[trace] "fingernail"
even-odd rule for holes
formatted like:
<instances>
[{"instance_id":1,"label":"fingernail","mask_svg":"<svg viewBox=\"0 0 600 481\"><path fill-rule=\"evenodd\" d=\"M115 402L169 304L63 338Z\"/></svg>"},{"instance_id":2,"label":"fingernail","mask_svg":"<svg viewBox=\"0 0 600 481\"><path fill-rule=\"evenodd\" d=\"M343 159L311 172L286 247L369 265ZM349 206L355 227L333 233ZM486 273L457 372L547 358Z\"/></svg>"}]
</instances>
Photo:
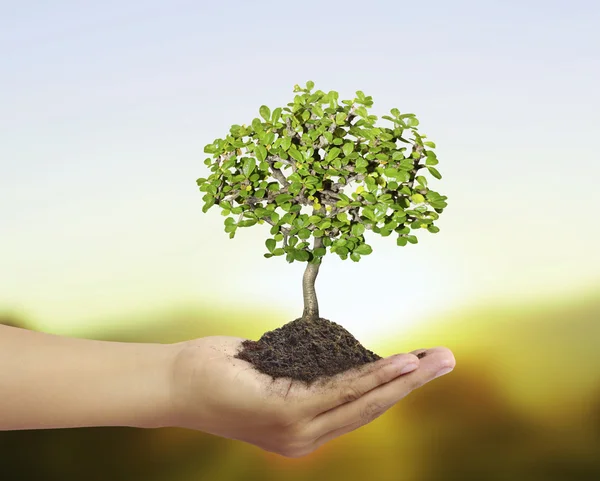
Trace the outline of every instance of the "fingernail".
<instances>
[{"instance_id":1,"label":"fingernail","mask_svg":"<svg viewBox=\"0 0 600 481\"><path fill-rule=\"evenodd\" d=\"M451 367L444 367L446 368L442 368L436 375L435 378L437 378L447 374L451 372L454 369Z\"/></svg>"},{"instance_id":2,"label":"fingernail","mask_svg":"<svg viewBox=\"0 0 600 481\"><path fill-rule=\"evenodd\" d=\"M418 368L417 364L412 363L403 367L401 371L400 372L401 376L403 374L406 374L413 371Z\"/></svg>"}]
</instances>

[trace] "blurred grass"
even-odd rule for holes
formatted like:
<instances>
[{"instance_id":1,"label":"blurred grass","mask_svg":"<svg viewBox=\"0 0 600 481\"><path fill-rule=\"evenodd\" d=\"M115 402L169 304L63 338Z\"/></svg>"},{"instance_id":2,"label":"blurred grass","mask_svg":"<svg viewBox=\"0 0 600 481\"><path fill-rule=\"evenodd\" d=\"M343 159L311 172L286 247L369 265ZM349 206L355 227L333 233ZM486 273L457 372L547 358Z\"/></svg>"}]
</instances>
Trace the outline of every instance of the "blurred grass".
<instances>
[{"instance_id":1,"label":"blurred grass","mask_svg":"<svg viewBox=\"0 0 600 481\"><path fill-rule=\"evenodd\" d=\"M183 430L90 429L37 432L0 433L1 480L184 480L252 480L361 479L421 481L519 480L538 481L600 480L600 295L596 292L579 298L548 300L509 306L481 306L456 312L442 318L422 323L416 331L403 335L412 348L446 345L454 350L458 366L452 374L421 388L372 424L333 442L307 458L290 461L240 443ZM254 338L284 322L281 315L244 309L181 309L151 317L144 316L144 329L132 328L125 318L118 328L102 332L77 332L72 335L124 341L172 342L219 333ZM398 347L385 344L372 347L387 355ZM4 321L19 325L19 320L5 316Z\"/></svg>"}]
</instances>

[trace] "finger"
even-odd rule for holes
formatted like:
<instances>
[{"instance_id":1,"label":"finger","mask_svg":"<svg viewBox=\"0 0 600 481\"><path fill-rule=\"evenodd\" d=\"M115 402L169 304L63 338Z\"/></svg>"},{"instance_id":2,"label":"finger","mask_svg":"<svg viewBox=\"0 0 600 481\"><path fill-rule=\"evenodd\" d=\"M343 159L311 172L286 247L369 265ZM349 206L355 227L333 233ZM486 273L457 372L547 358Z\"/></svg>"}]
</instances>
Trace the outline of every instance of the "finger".
<instances>
[{"instance_id":1,"label":"finger","mask_svg":"<svg viewBox=\"0 0 600 481\"><path fill-rule=\"evenodd\" d=\"M368 392L404 374L414 371L420 365L417 357L411 354L400 354L376 361L362 368L352 370L330 380L323 384L315 386L308 391L308 410L310 415L317 416L341 405L355 401Z\"/></svg>"},{"instance_id":2,"label":"finger","mask_svg":"<svg viewBox=\"0 0 600 481\"><path fill-rule=\"evenodd\" d=\"M352 425L363 425L369 423L411 392L439 376L445 374L454 368L455 360L451 351L446 348L436 348L427 350L426 356L421 359L418 369L373 389L354 401L337 407L316 417L311 423L311 430L319 437Z\"/></svg>"},{"instance_id":3,"label":"finger","mask_svg":"<svg viewBox=\"0 0 600 481\"><path fill-rule=\"evenodd\" d=\"M427 349L418 349L410 352L419 358L420 359L426 356L427 352Z\"/></svg>"}]
</instances>

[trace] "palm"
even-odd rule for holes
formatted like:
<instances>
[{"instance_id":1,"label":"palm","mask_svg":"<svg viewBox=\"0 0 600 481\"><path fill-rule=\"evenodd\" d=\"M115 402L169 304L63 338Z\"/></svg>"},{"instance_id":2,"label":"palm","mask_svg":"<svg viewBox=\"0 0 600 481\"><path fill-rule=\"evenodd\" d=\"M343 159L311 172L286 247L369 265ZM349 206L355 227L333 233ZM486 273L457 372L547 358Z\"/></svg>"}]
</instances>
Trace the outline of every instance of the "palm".
<instances>
[{"instance_id":1,"label":"palm","mask_svg":"<svg viewBox=\"0 0 600 481\"><path fill-rule=\"evenodd\" d=\"M234 357L244 339L232 337L216 336L184 342L175 373L179 378L175 385L186 388L175 397L185 400L185 415L178 421L179 425L254 444L264 449L290 455L303 455L329 440L359 427L374 419L411 391L435 377L441 366L454 366L453 355L445 348L430 350L417 371L402 376L404 367L418 365L420 360L413 354L404 354L381 360L366 366L308 386L288 378L274 379L255 370L250 364Z\"/></svg>"}]
</instances>

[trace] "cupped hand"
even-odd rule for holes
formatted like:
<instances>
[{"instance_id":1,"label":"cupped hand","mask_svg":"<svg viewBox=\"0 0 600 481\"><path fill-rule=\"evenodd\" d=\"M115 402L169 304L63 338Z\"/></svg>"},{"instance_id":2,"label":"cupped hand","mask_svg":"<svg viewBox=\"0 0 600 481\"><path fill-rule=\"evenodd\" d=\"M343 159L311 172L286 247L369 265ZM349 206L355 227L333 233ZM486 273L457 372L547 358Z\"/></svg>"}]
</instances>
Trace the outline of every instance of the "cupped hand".
<instances>
[{"instance_id":1,"label":"cupped hand","mask_svg":"<svg viewBox=\"0 0 600 481\"><path fill-rule=\"evenodd\" d=\"M244 339L229 337L207 337L178 344L178 352L174 363L172 389L173 416L168 422L174 426L195 429L228 438L240 440L288 457L298 457L308 454L327 442L371 422L415 389L452 370L455 364L454 356L447 348L422 349L411 353L395 355L310 385L284 378L274 379L257 371L248 363L234 357ZM427 354L420 359L416 356L423 352Z\"/></svg>"}]
</instances>

